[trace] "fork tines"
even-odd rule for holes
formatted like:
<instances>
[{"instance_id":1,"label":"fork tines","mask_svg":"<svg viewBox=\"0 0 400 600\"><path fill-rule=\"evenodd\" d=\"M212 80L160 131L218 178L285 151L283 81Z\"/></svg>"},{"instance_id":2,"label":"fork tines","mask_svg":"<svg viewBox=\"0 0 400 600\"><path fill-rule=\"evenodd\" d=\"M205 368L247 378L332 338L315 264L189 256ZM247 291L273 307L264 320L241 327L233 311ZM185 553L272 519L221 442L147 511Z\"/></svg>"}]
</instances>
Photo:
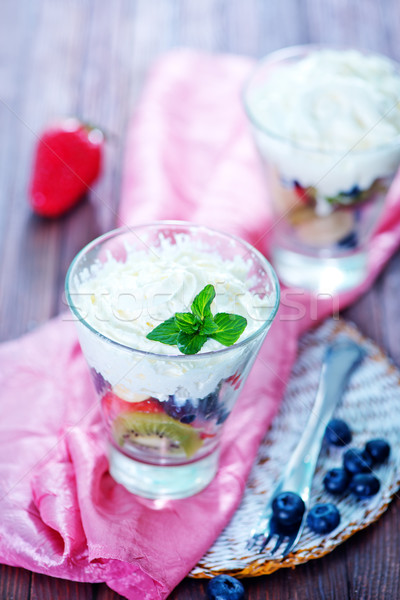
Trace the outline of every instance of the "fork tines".
<instances>
[{"instance_id":1,"label":"fork tines","mask_svg":"<svg viewBox=\"0 0 400 600\"><path fill-rule=\"evenodd\" d=\"M282 526L278 524L275 518L271 517L265 527L265 531L261 532L255 532L248 541L247 548L251 550L258 546L258 552L259 554L263 553L272 540L276 537L275 545L271 549L267 550L268 557L278 558L278 556L275 555L286 539L287 541L286 546L283 552L278 555L281 559L288 555L295 544L301 532L301 523L289 529L282 528Z\"/></svg>"}]
</instances>

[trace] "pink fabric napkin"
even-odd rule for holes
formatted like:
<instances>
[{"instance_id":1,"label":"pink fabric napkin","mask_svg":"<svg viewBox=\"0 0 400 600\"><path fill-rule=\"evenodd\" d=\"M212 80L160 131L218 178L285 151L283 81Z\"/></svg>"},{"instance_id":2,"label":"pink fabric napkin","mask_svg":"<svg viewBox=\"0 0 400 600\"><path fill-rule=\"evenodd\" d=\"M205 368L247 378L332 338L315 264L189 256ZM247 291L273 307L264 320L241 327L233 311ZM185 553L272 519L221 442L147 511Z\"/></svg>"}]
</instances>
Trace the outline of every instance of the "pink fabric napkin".
<instances>
[{"instance_id":1,"label":"pink fabric napkin","mask_svg":"<svg viewBox=\"0 0 400 600\"><path fill-rule=\"evenodd\" d=\"M319 299L289 288L283 292L281 307L224 434L220 469L214 483L193 498L162 503L142 499L131 495L109 477L95 395L70 316L65 314L19 340L0 346L1 417L0 422L0 561L58 577L91 582L103 581L130 600L164 599L207 550L230 519L238 505L260 441L277 410L295 357L299 335L337 308L337 300ZM133 225L158 219L185 219L238 234L266 252L270 217L263 179L239 99L240 89L252 63L239 57L204 55L182 50L163 57L153 69L131 127L127 144L119 224ZM385 213L371 245L369 278L358 290L340 296L340 309L351 302L367 288L400 242L400 179L396 180L389 196Z\"/></svg>"}]
</instances>

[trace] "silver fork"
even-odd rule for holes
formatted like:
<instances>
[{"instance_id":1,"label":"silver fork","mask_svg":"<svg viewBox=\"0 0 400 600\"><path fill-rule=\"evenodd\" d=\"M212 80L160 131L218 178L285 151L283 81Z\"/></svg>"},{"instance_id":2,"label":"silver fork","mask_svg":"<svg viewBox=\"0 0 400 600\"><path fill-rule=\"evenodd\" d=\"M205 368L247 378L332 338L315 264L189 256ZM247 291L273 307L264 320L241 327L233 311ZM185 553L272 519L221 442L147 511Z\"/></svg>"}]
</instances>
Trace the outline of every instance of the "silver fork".
<instances>
[{"instance_id":1,"label":"silver fork","mask_svg":"<svg viewBox=\"0 0 400 600\"><path fill-rule=\"evenodd\" d=\"M328 346L324 356L316 398L315 402L305 429L297 446L288 463L284 473L275 489L247 543L248 550L258 546L259 554L276 538L275 545L268 553L268 557L283 558L296 546L304 527L306 510L300 523L290 530L283 530L273 517L272 508L273 499L282 492L290 491L296 493L302 498L307 510L312 482L326 427L331 418L335 408L342 396L352 371L361 361L365 353L357 343L350 339L341 339ZM279 556L274 556L285 540L286 546Z\"/></svg>"}]
</instances>

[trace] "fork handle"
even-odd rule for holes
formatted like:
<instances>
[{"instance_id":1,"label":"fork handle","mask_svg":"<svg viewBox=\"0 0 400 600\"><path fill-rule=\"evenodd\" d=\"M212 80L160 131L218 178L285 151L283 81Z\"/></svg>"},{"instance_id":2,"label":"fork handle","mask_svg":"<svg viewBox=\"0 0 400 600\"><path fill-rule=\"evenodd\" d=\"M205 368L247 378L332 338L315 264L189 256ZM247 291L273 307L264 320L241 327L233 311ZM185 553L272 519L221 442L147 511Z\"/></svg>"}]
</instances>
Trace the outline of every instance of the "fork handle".
<instances>
[{"instance_id":1,"label":"fork handle","mask_svg":"<svg viewBox=\"0 0 400 600\"><path fill-rule=\"evenodd\" d=\"M328 347L324 357L316 399L307 424L299 443L289 462L280 486L280 491L293 491L301 496L307 506L309 498L311 485L327 424L330 420L337 404L341 398L353 369L360 363L365 353L363 349L353 340L348 339L335 342Z\"/></svg>"}]
</instances>

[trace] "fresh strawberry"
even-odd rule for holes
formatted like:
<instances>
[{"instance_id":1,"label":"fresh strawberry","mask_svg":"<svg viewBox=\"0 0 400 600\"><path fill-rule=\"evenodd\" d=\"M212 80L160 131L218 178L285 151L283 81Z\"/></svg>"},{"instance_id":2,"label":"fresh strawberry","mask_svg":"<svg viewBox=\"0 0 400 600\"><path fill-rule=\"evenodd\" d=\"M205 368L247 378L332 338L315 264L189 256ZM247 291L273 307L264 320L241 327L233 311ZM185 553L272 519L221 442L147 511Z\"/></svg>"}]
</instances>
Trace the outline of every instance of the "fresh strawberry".
<instances>
[{"instance_id":1,"label":"fresh strawberry","mask_svg":"<svg viewBox=\"0 0 400 600\"><path fill-rule=\"evenodd\" d=\"M57 217L65 213L79 201L88 188L97 178L100 172L102 160L104 137L100 130L91 128L76 119L68 119L45 130L39 140L36 150L30 186L30 201L33 211L39 215L47 217Z\"/></svg>"}]
</instances>

